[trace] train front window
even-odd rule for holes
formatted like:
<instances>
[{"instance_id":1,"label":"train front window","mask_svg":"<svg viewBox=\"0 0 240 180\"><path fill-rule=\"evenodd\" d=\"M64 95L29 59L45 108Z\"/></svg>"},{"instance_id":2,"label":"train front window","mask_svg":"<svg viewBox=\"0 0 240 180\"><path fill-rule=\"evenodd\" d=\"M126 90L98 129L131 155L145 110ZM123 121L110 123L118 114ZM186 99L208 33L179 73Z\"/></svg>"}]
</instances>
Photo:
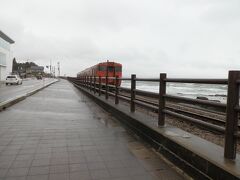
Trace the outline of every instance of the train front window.
<instances>
[{"instance_id":1,"label":"train front window","mask_svg":"<svg viewBox=\"0 0 240 180\"><path fill-rule=\"evenodd\" d=\"M122 67L120 66L107 66L109 67L105 66L99 66L99 71L103 71L114 72L121 72L122 71Z\"/></svg>"},{"instance_id":2,"label":"train front window","mask_svg":"<svg viewBox=\"0 0 240 180\"><path fill-rule=\"evenodd\" d=\"M122 67L120 66L116 66L115 68L115 72L122 72Z\"/></svg>"},{"instance_id":3,"label":"train front window","mask_svg":"<svg viewBox=\"0 0 240 180\"><path fill-rule=\"evenodd\" d=\"M106 71L106 66L99 66L99 71Z\"/></svg>"},{"instance_id":4,"label":"train front window","mask_svg":"<svg viewBox=\"0 0 240 180\"><path fill-rule=\"evenodd\" d=\"M110 66L108 66L108 72L114 72L114 67Z\"/></svg>"}]
</instances>

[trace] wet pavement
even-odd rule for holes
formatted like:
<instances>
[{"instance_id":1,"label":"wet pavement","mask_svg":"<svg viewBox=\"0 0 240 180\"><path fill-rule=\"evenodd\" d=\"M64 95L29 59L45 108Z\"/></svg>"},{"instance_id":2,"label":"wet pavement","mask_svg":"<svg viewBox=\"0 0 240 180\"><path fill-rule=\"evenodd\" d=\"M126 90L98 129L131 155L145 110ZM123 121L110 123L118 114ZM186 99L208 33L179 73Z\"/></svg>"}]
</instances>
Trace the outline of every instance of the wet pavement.
<instances>
[{"instance_id":1,"label":"wet pavement","mask_svg":"<svg viewBox=\"0 0 240 180\"><path fill-rule=\"evenodd\" d=\"M7 100L31 91L37 88L39 88L50 82L51 82L55 79L46 78L42 80L30 79L24 79L22 84L20 85L6 85L2 83L0 83L0 102L3 102Z\"/></svg>"},{"instance_id":2,"label":"wet pavement","mask_svg":"<svg viewBox=\"0 0 240 180\"><path fill-rule=\"evenodd\" d=\"M18 103L4 111L0 112L0 180L4 179L8 180L13 179L30 180L96 180L100 179L109 180L131 180L182 179L182 177L177 173L156 154L150 147L123 128L120 123L90 100L64 79L59 82L54 84Z\"/></svg>"}]
</instances>

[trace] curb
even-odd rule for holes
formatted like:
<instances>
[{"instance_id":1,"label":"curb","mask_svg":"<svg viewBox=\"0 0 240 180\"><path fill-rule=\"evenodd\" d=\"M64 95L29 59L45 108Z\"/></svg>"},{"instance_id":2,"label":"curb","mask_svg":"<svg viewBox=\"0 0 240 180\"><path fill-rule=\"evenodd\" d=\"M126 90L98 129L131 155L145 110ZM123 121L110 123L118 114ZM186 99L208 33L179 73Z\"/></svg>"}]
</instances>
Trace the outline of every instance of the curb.
<instances>
[{"instance_id":1,"label":"curb","mask_svg":"<svg viewBox=\"0 0 240 180\"><path fill-rule=\"evenodd\" d=\"M0 111L2 111L11 106L21 101L34 94L51 85L59 81L60 80L55 80L55 81L48 83L42 87L39 88L26 93L15 97L7 100L3 102L0 103Z\"/></svg>"}]
</instances>

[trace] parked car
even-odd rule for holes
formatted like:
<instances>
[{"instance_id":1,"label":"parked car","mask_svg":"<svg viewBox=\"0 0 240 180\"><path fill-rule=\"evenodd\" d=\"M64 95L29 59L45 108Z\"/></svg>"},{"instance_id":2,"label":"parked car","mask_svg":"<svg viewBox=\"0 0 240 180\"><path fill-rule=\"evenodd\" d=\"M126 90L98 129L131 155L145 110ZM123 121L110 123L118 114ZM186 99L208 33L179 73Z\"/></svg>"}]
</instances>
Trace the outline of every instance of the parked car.
<instances>
[{"instance_id":1,"label":"parked car","mask_svg":"<svg viewBox=\"0 0 240 180\"><path fill-rule=\"evenodd\" d=\"M6 77L6 85L11 84L9 85L16 84L22 84L22 79L17 75L10 75Z\"/></svg>"},{"instance_id":2,"label":"parked car","mask_svg":"<svg viewBox=\"0 0 240 180\"><path fill-rule=\"evenodd\" d=\"M40 75L38 75L36 76L37 80L42 80L42 76Z\"/></svg>"}]
</instances>

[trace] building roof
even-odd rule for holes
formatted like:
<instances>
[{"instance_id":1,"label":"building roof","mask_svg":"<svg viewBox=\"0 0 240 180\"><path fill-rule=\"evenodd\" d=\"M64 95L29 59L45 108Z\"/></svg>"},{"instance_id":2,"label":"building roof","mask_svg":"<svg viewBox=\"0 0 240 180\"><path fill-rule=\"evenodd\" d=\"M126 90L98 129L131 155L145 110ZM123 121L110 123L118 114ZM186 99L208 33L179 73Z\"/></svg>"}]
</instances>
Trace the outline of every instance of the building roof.
<instances>
[{"instance_id":1,"label":"building roof","mask_svg":"<svg viewBox=\"0 0 240 180\"><path fill-rule=\"evenodd\" d=\"M0 37L11 44L15 43L12 39L5 34L0 30Z\"/></svg>"},{"instance_id":2,"label":"building roof","mask_svg":"<svg viewBox=\"0 0 240 180\"><path fill-rule=\"evenodd\" d=\"M44 70L44 67L42 66L31 66L31 68L30 66L31 70Z\"/></svg>"}]
</instances>

